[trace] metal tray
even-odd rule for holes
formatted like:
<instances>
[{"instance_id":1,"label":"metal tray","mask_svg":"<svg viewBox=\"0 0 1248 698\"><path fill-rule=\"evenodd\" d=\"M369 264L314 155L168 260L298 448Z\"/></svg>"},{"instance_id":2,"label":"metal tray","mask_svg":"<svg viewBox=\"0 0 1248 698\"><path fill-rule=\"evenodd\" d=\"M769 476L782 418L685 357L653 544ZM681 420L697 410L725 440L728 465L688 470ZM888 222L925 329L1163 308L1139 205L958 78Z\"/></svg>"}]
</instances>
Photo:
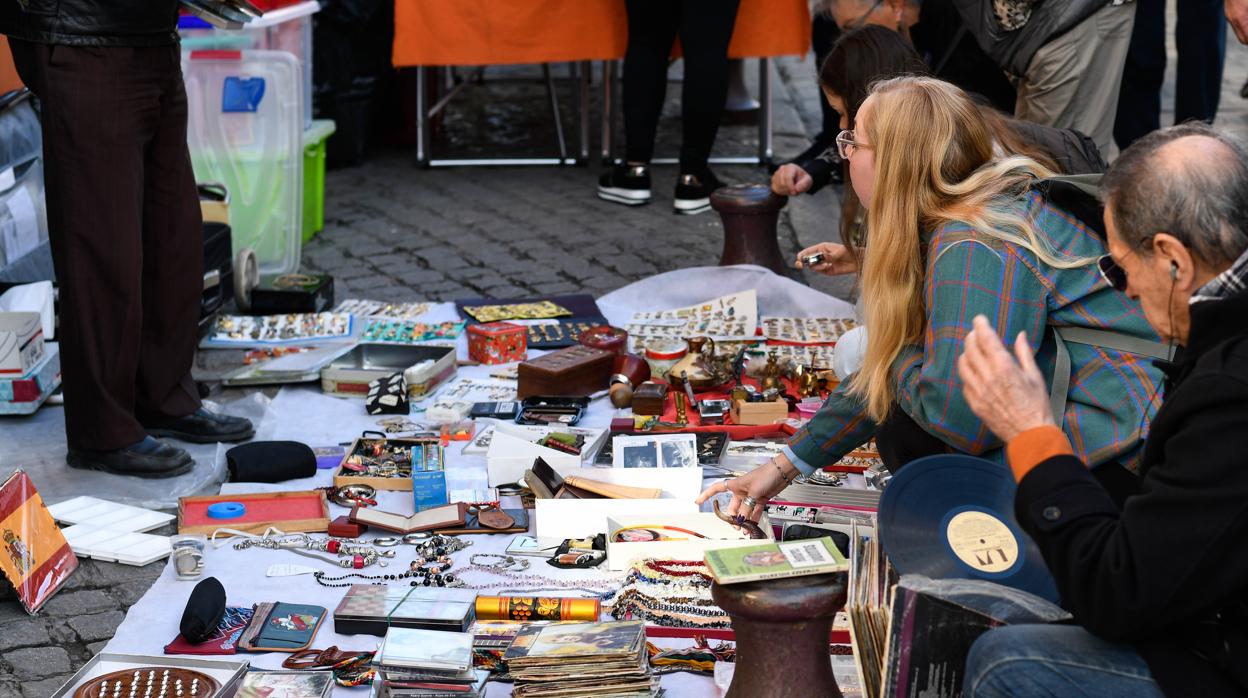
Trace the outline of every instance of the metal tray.
<instances>
[{"instance_id":1,"label":"metal tray","mask_svg":"<svg viewBox=\"0 0 1248 698\"><path fill-rule=\"evenodd\" d=\"M412 346L389 344L364 343L336 358L321 370L322 390L329 394L364 396L367 392L367 384L372 380L402 372L426 360L434 361L433 365L419 374L417 382L409 380L409 398L415 398L427 393L455 373L455 349L451 347L435 346Z\"/></svg>"}]
</instances>

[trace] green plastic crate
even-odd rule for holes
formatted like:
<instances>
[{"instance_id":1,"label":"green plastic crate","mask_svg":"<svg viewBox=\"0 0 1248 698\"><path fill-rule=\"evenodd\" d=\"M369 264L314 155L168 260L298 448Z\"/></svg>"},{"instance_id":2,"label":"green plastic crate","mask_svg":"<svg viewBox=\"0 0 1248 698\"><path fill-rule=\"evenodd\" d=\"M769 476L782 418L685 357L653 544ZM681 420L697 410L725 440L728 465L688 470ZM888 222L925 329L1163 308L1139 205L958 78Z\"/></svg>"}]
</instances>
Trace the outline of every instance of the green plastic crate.
<instances>
[{"instance_id":1,"label":"green plastic crate","mask_svg":"<svg viewBox=\"0 0 1248 698\"><path fill-rule=\"evenodd\" d=\"M303 142L304 146L302 240L306 243L324 228L324 213L326 158L326 148L327 140L336 130L335 122L331 120L314 120L309 128L304 131Z\"/></svg>"}]
</instances>

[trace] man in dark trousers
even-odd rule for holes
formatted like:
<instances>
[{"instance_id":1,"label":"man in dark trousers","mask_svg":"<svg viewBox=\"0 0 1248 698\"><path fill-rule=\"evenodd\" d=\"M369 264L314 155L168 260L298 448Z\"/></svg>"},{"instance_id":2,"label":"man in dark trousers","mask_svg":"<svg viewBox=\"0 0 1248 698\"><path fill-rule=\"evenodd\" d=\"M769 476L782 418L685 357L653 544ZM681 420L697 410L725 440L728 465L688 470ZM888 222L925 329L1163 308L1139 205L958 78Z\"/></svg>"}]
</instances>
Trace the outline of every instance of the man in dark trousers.
<instances>
[{"instance_id":1,"label":"man in dark trousers","mask_svg":"<svg viewBox=\"0 0 1248 698\"><path fill-rule=\"evenodd\" d=\"M984 316L976 319L958 366L968 405L1007 446L1007 459L1018 485L1015 502L1016 519L1035 541L1077 626L1019 625L990 630L975 642L968 658L963 695L972 698L1016 696L1111 697L1196 696L1210 698L1248 695L1248 439L1248 167L1248 152L1238 143L1198 122L1148 134L1122 153L1103 181L1109 254L1098 260L1106 282L1139 302L1146 318L1160 336L1182 347L1174 361L1165 363L1164 401L1151 423L1140 468L1140 491L1118 506L1079 459L1051 416L1046 388L1023 337L1011 357Z\"/></svg>"},{"instance_id":2,"label":"man in dark trousers","mask_svg":"<svg viewBox=\"0 0 1248 698\"><path fill-rule=\"evenodd\" d=\"M203 273L202 219L186 141L188 111L176 29L178 2L171 0L0 0L0 32L8 36L19 77L40 98L49 232L60 295L60 332L69 466L144 477L171 477L191 470L195 463L185 451L156 440L152 434L199 442L231 441L249 438L254 430L247 420L216 415L202 408L190 371L195 350Z\"/></svg>"}]
</instances>

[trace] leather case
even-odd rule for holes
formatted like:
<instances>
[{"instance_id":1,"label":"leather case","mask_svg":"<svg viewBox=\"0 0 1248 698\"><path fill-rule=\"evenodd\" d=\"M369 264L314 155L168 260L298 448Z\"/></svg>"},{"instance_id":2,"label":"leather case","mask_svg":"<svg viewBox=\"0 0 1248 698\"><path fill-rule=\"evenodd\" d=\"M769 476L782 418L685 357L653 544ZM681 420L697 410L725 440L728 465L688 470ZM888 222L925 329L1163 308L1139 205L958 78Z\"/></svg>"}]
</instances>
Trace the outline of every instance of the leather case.
<instances>
[{"instance_id":1,"label":"leather case","mask_svg":"<svg viewBox=\"0 0 1248 698\"><path fill-rule=\"evenodd\" d=\"M250 652L297 652L310 646L327 612L324 607L302 604L293 604L281 602L265 602L256 605L254 617L239 639L238 649Z\"/></svg>"},{"instance_id":2,"label":"leather case","mask_svg":"<svg viewBox=\"0 0 1248 698\"><path fill-rule=\"evenodd\" d=\"M580 345L576 345L518 364L518 397L522 399L534 395L569 396L587 396L607 388L614 364L615 353Z\"/></svg>"},{"instance_id":3,"label":"leather case","mask_svg":"<svg viewBox=\"0 0 1248 698\"><path fill-rule=\"evenodd\" d=\"M328 535L333 537L352 538L357 538L368 530L368 526L364 524L356 523L351 522L348 515L343 515L334 519L330 524L328 530Z\"/></svg>"},{"instance_id":4,"label":"leather case","mask_svg":"<svg viewBox=\"0 0 1248 698\"><path fill-rule=\"evenodd\" d=\"M463 526L443 529L435 529L434 533L455 535L470 534L515 533L524 533L528 531L528 517L525 509L504 509L500 511L513 518L513 525L505 528L495 528L482 525L475 513L470 512Z\"/></svg>"}]
</instances>

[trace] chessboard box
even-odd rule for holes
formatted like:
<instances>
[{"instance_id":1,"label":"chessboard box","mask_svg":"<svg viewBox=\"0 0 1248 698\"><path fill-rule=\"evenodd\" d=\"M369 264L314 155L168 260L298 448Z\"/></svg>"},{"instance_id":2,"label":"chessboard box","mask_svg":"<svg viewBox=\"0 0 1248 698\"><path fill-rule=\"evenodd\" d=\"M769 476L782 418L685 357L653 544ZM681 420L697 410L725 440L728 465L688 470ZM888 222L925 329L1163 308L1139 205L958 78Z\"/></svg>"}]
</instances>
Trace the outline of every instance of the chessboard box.
<instances>
[{"instance_id":1,"label":"chessboard box","mask_svg":"<svg viewBox=\"0 0 1248 698\"><path fill-rule=\"evenodd\" d=\"M215 679L222 686L217 693L203 698L223 698L235 695L250 665L249 660L206 660L181 657L136 655L102 652L93 657L49 698L69 698L84 684L94 678L125 669L144 667L173 669L178 668L198 671Z\"/></svg>"}]
</instances>

